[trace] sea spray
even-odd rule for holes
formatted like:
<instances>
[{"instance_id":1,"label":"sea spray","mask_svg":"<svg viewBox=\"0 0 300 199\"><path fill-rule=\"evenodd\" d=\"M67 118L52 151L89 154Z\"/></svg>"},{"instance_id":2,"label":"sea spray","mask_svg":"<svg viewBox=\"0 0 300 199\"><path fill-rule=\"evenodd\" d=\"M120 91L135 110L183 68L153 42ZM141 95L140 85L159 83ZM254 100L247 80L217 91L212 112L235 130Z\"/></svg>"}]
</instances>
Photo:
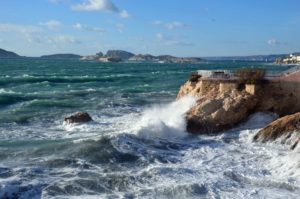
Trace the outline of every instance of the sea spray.
<instances>
[{"instance_id":1,"label":"sea spray","mask_svg":"<svg viewBox=\"0 0 300 199\"><path fill-rule=\"evenodd\" d=\"M185 133L186 125L185 114L196 102L195 98L189 97L184 97L184 98L166 105L157 105L145 110L142 114L140 121L136 124L136 131L141 138L148 139L153 139L158 138L170 140L176 140L177 138L181 138L186 135Z\"/></svg>"}]
</instances>

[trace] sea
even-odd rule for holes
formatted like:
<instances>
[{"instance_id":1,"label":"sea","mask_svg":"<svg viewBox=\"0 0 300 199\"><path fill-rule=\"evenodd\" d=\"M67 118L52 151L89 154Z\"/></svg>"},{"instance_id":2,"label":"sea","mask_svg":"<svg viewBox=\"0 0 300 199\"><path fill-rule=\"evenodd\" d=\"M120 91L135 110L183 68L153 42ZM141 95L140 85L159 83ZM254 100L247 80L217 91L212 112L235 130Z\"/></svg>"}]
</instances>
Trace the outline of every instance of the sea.
<instances>
[{"instance_id":1,"label":"sea","mask_svg":"<svg viewBox=\"0 0 300 199\"><path fill-rule=\"evenodd\" d=\"M242 67L256 67L263 68L272 73L277 73L290 69L290 65L276 66L270 63L260 62L206 61L199 64L126 63L104 63L74 60L0 59L0 199L24 199L55 198L60 199L79 198L131 199L140 198L144 199L227 198L300 198L300 149L291 150L286 146L279 143L253 143L253 136L262 128L278 117L271 113L256 113L250 116L248 120L231 130L214 135L191 135L186 132L185 113L195 104L196 100L188 96L176 102L176 96L181 85L188 80L191 73L198 70L235 70ZM88 112L94 120L88 123L72 125L64 123L64 118L79 111Z\"/></svg>"}]
</instances>

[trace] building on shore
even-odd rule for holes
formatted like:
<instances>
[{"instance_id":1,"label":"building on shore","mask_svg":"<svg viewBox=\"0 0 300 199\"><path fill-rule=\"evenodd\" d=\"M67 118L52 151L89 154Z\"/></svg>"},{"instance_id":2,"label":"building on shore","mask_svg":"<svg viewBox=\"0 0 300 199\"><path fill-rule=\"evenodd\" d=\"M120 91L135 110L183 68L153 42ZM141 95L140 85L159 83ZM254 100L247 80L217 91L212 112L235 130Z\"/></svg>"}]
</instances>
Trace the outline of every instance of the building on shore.
<instances>
[{"instance_id":1,"label":"building on shore","mask_svg":"<svg viewBox=\"0 0 300 199\"><path fill-rule=\"evenodd\" d=\"M300 64L300 55L296 55L290 54L290 56L286 58L281 59L277 59L276 62L278 64Z\"/></svg>"}]
</instances>

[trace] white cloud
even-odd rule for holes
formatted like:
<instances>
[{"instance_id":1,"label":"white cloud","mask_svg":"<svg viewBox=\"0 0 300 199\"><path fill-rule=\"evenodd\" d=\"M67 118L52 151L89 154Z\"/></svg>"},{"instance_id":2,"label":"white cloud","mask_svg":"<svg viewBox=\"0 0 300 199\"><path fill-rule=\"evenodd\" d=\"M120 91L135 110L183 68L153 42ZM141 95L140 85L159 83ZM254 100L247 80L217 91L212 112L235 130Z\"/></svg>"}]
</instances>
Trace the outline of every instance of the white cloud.
<instances>
[{"instance_id":1,"label":"white cloud","mask_svg":"<svg viewBox=\"0 0 300 199\"><path fill-rule=\"evenodd\" d=\"M152 23L155 25L161 25L162 23L162 21L158 20L157 20Z\"/></svg>"},{"instance_id":2,"label":"white cloud","mask_svg":"<svg viewBox=\"0 0 300 199\"><path fill-rule=\"evenodd\" d=\"M125 25L120 23L118 24L116 24L116 29L119 31L117 32L123 33Z\"/></svg>"},{"instance_id":3,"label":"white cloud","mask_svg":"<svg viewBox=\"0 0 300 199\"><path fill-rule=\"evenodd\" d=\"M50 35L45 33L40 27L34 26L30 26L14 24L0 24L0 32L2 32L12 34L17 34L20 38L21 39L28 42L29 43L45 44L46 43L55 45L62 44L77 44L81 43L80 41L75 38L71 36L65 35Z\"/></svg>"},{"instance_id":4,"label":"white cloud","mask_svg":"<svg viewBox=\"0 0 300 199\"><path fill-rule=\"evenodd\" d=\"M78 23L74 25L73 28L78 30L82 30L83 29L83 25L79 23Z\"/></svg>"},{"instance_id":5,"label":"white cloud","mask_svg":"<svg viewBox=\"0 0 300 199\"><path fill-rule=\"evenodd\" d=\"M101 28L95 27L86 26L81 24L82 23L78 23L74 25L73 28L79 30L83 30L87 31L92 32L102 33L106 31L105 30Z\"/></svg>"},{"instance_id":6,"label":"white cloud","mask_svg":"<svg viewBox=\"0 0 300 199\"><path fill-rule=\"evenodd\" d=\"M185 27L186 25L180 22L176 21L173 22L164 24L166 25L165 26L165 27L170 30L176 29L179 28Z\"/></svg>"},{"instance_id":7,"label":"white cloud","mask_svg":"<svg viewBox=\"0 0 300 199\"><path fill-rule=\"evenodd\" d=\"M40 35L42 31L39 27L33 26L24 25L12 24L0 24L0 32L8 33L10 34L14 33L22 36L26 38L25 39L29 42L32 42L36 40L36 41L40 41Z\"/></svg>"},{"instance_id":8,"label":"white cloud","mask_svg":"<svg viewBox=\"0 0 300 199\"><path fill-rule=\"evenodd\" d=\"M35 26L20 25L16 24L0 24L0 32L9 32L26 33L31 33L40 32L41 30L41 29Z\"/></svg>"},{"instance_id":9,"label":"white cloud","mask_svg":"<svg viewBox=\"0 0 300 199\"><path fill-rule=\"evenodd\" d=\"M83 3L72 6L72 9L76 11L106 11L119 12L119 9L109 0L85 0Z\"/></svg>"},{"instance_id":10,"label":"white cloud","mask_svg":"<svg viewBox=\"0 0 300 199\"><path fill-rule=\"evenodd\" d=\"M178 40L175 38L168 36L166 36L162 33L158 33L154 36L156 36L157 41L161 44L172 46L172 45L183 46L194 46L194 44L192 43Z\"/></svg>"},{"instance_id":11,"label":"white cloud","mask_svg":"<svg viewBox=\"0 0 300 199\"><path fill-rule=\"evenodd\" d=\"M74 38L75 37L64 35L57 35L53 36L49 36L47 42L51 44L68 44L81 43L81 42Z\"/></svg>"},{"instance_id":12,"label":"white cloud","mask_svg":"<svg viewBox=\"0 0 300 199\"><path fill-rule=\"evenodd\" d=\"M267 42L267 44L272 46L281 45L285 45L288 43L277 41L279 40L273 39L269 39Z\"/></svg>"},{"instance_id":13,"label":"white cloud","mask_svg":"<svg viewBox=\"0 0 300 199\"><path fill-rule=\"evenodd\" d=\"M84 11L88 12L95 11L107 11L117 13L123 18L128 18L130 17L129 13L125 10L121 10L110 0L84 0L84 2L71 6L72 10L77 11Z\"/></svg>"},{"instance_id":14,"label":"white cloud","mask_svg":"<svg viewBox=\"0 0 300 199\"><path fill-rule=\"evenodd\" d=\"M42 23L39 24L47 27L52 30L59 30L63 25L60 21L54 20L50 20L50 21Z\"/></svg>"},{"instance_id":15,"label":"white cloud","mask_svg":"<svg viewBox=\"0 0 300 199\"><path fill-rule=\"evenodd\" d=\"M125 10L124 10L119 13L120 15L120 17L125 18L129 18L130 17L129 13Z\"/></svg>"},{"instance_id":16,"label":"white cloud","mask_svg":"<svg viewBox=\"0 0 300 199\"><path fill-rule=\"evenodd\" d=\"M275 39L270 39L266 42L270 45L276 45L277 44L277 40Z\"/></svg>"},{"instance_id":17,"label":"white cloud","mask_svg":"<svg viewBox=\"0 0 300 199\"><path fill-rule=\"evenodd\" d=\"M177 21L170 22L166 23L162 21L158 20L157 20L153 22L154 25L163 27L169 30L172 30L182 28L187 27L187 25L181 22Z\"/></svg>"},{"instance_id":18,"label":"white cloud","mask_svg":"<svg viewBox=\"0 0 300 199\"><path fill-rule=\"evenodd\" d=\"M163 40L164 39L164 35L162 33L158 33L157 32L156 37L158 40Z\"/></svg>"}]
</instances>

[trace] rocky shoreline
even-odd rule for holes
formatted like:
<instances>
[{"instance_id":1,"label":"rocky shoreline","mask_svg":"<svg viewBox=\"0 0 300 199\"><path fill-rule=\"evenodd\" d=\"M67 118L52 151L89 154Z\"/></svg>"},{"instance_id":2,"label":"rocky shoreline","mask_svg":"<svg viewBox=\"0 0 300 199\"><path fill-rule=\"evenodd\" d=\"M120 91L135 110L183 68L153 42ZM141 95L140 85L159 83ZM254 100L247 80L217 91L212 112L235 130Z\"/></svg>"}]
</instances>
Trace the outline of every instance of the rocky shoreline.
<instances>
[{"instance_id":1,"label":"rocky shoreline","mask_svg":"<svg viewBox=\"0 0 300 199\"><path fill-rule=\"evenodd\" d=\"M186 114L187 128L187 132L194 134L215 134L231 128L246 120L252 114L258 112L271 112L277 114L280 118L262 130L254 137L254 141L266 142L281 139L283 144L289 144L291 149L294 149L300 141L300 113L300 87L300 83L287 81L290 78L286 76L273 80L265 80L259 83L248 83L242 84L236 79L231 79L201 78L189 80L180 88L177 98L178 100L185 96L191 96L197 98L197 103ZM288 76L295 76L294 73ZM288 139L293 136L293 139Z\"/></svg>"}]
</instances>

